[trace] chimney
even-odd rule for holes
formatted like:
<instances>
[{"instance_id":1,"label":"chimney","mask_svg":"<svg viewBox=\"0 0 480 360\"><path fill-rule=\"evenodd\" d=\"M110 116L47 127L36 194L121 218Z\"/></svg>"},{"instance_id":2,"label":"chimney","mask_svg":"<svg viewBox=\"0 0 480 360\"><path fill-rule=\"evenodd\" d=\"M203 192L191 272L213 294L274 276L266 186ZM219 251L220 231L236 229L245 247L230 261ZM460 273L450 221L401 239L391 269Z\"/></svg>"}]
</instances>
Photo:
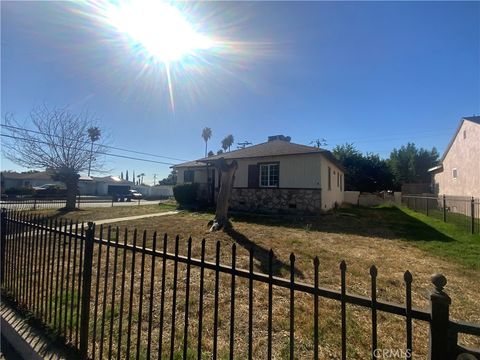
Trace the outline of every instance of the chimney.
<instances>
[{"instance_id":1,"label":"chimney","mask_svg":"<svg viewBox=\"0 0 480 360\"><path fill-rule=\"evenodd\" d=\"M291 141L291 137L290 136L278 135L274 135L272 136L268 136L268 142L274 141L275 140L279 140L289 142Z\"/></svg>"}]
</instances>

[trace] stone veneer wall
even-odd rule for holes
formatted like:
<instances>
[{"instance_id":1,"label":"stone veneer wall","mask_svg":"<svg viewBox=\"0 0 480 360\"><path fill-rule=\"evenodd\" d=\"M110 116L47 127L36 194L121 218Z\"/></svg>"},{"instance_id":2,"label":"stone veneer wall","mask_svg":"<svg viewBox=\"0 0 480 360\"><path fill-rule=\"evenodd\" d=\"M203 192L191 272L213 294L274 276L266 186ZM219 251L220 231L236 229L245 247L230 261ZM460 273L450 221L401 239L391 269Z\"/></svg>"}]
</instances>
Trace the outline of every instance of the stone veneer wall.
<instances>
[{"instance_id":1,"label":"stone veneer wall","mask_svg":"<svg viewBox=\"0 0 480 360\"><path fill-rule=\"evenodd\" d=\"M231 209L250 211L262 211L279 213L284 212L293 212L312 213L321 211L321 189L297 189L265 188L233 188L230 203Z\"/></svg>"}]
</instances>

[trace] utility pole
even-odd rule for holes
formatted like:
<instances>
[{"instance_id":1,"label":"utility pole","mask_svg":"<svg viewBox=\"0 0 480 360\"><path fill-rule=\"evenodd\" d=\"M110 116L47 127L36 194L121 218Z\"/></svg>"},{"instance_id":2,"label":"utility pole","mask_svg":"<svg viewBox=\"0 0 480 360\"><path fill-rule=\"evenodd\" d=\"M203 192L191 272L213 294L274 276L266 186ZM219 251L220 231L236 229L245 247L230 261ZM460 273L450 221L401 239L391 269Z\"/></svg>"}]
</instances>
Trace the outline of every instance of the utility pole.
<instances>
[{"instance_id":1,"label":"utility pole","mask_svg":"<svg viewBox=\"0 0 480 360\"><path fill-rule=\"evenodd\" d=\"M153 179L154 179L153 186L157 185L156 184L157 174L154 174Z\"/></svg>"},{"instance_id":2,"label":"utility pole","mask_svg":"<svg viewBox=\"0 0 480 360\"><path fill-rule=\"evenodd\" d=\"M243 141L245 142L240 142L236 144L238 145L237 148L239 149L243 149L248 145L252 145L252 143L247 141Z\"/></svg>"}]
</instances>

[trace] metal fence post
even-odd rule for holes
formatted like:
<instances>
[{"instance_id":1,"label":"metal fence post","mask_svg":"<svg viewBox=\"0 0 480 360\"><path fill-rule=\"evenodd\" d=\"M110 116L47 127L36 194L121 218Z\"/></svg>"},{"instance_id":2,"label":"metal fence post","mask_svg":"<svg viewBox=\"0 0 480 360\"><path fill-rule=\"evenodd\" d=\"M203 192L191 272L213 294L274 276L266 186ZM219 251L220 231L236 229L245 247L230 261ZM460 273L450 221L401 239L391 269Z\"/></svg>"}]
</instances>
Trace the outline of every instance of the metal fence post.
<instances>
[{"instance_id":1,"label":"metal fence post","mask_svg":"<svg viewBox=\"0 0 480 360\"><path fill-rule=\"evenodd\" d=\"M81 315L80 324L80 351L82 359L88 359L88 343L90 304L91 291L92 271L93 248L94 242L94 232L95 227L93 222L89 222L87 231L86 229L84 259L82 283Z\"/></svg>"},{"instance_id":2,"label":"metal fence post","mask_svg":"<svg viewBox=\"0 0 480 360\"><path fill-rule=\"evenodd\" d=\"M1 249L1 267L0 282L3 286L5 269L6 267L5 262L5 258L6 236L6 208L2 208L1 211L1 245L0 243Z\"/></svg>"},{"instance_id":3,"label":"metal fence post","mask_svg":"<svg viewBox=\"0 0 480 360\"><path fill-rule=\"evenodd\" d=\"M429 216L429 199L427 196L426 201L426 215Z\"/></svg>"},{"instance_id":4,"label":"metal fence post","mask_svg":"<svg viewBox=\"0 0 480 360\"><path fill-rule=\"evenodd\" d=\"M451 343L449 337L449 307L451 303L451 298L442 290L448 281L442 274L434 274L431 279L434 289L430 294L431 312L430 334L429 359L432 360L446 360L450 359L449 354L451 354Z\"/></svg>"},{"instance_id":5,"label":"metal fence post","mask_svg":"<svg viewBox=\"0 0 480 360\"><path fill-rule=\"evenodd\" d=\"M443 221L445 222L447 221L446 210L446 197L447 196L443 195Z\"/></svg>"},{"instance_id":6,"label":"metal fence post","mask_svg":"<svg viewBox=\"0 0 480 360\"><path fill-rule=\"evenodd\" d=\"M475 224L474 207L474 197L472 197L471 200L471 234L474 234L475 232Z\"/></svg>"}]
</instances>

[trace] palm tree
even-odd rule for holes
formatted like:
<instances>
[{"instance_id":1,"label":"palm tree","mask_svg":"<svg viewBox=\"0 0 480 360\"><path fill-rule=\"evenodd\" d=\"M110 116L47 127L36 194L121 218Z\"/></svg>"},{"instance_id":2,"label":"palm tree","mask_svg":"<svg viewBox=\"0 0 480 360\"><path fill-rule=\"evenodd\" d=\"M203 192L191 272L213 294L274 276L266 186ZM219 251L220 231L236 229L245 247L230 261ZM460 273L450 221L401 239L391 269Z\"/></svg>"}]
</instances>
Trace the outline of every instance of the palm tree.
<instances>
[{"instance_id":1,"label":"palm tree","mask_svg":"<svg viewBox=\"0 0 480 360\"><path fill-rule=\"evenodd\" d=\"M230 134L223 139L221 143L222 145L222 147L226 152L227 148L230 152L230 147L232 146L234 142L234 138L233 135Z\"/></svg>"},{"instance_id":2,"label":"palm tree","mask_svg":"<svg viewBox=\"0 0 480 360\"><path fill-rule=\"evenodd\" d=\"M228 148L229 152L230 151L230 147L234 144L234 138L232 134L230 134L226 137Z\"/></svg>"},{"instance_id":3,"label":"palm tree","mask_svg":"<svg viewBox=\"0 0 480 360\"><path fill-rule=\"evenodd\" d=\"M88 172L88 176L90 176L91 169L91 165L93 153L93 146L94 142L99 140L101 135L101 132L99 128L97 127L91 127L87 129L88 135L91 141L90 159L89 163Z\"/></svg>"},{"instance_id":4,"label":"palm tree","mask_svg":"<svg viewBox=\"0 0 480 360\"><path fill-rule=\"evenodd\" d=\"M139 175L141 179L140 182L140 184L143 184L143 179L145 175L145 173L142 173Z\"/></svg>"},{"instance_id":5,"label":"palm tree","mask_svg":"<svg viewBox=\"0 0 480 360\"><path fill-rule=\"evenodd\" d=\"M205 157L207 157L207 145L208 141L211 137L212 136L212 132L211 128L207 127L205 127L202 132L202 138L204 139L205 143Z\"/></svg>"},{"instance_id":6,"label":"palm tree","mask_svg":"<svg viewBox=\"0 0 480 360\"><path fill-rule=\"evenodd\" d=\"M223 152L227 152L226 151L228 148L228 142L227 138L224 138L221 142L221 146L223 150Z\"/></svg>"}]
</instances>

